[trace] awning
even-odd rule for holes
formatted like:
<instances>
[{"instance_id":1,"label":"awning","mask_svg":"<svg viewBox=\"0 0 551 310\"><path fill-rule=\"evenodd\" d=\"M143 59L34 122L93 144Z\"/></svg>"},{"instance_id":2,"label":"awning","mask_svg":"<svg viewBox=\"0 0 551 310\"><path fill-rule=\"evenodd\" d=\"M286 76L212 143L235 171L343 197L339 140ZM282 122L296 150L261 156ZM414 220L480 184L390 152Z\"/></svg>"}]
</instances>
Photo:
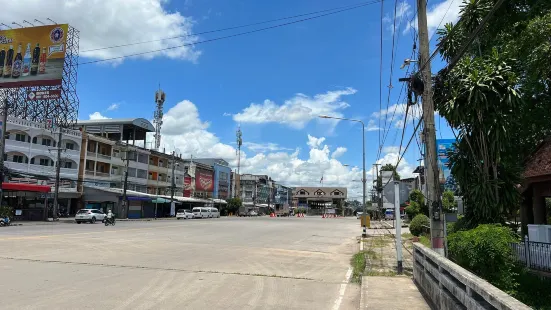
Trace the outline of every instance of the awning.
<instances>
[{"instance_id":1,"label":"awning","mask_svg":"<svg viewBox=\"0 0 551 310\"><path fill-rule=\"evenodd\" d=\"M217 204L226 204L228 203L224 200L223 199L211 198L212 201Z\"/></svg>"},{"instance_id":2,"label":"awning","mask_svg":"<svg viewBox=\"0 0 551 310\"><path fill-rule=\"evenodd\" d=\"M31 184L17 183L9 183L3 182L2 184L2 188L3 190L14 191L20 191L35 192L48 193L52 190L50 186L42 185Z\"/></svg>"},{"instance_id":3,"label":"awning","mask_svg":"<svg viewBox=\"0 0 551 310\"><path fill-rule=\"evenodd\" d=\"M158 197L160 198L151 199L153 200L150 202L155 203L170 203L170 200L162 198Z\"/></svg>"}]
</instances>

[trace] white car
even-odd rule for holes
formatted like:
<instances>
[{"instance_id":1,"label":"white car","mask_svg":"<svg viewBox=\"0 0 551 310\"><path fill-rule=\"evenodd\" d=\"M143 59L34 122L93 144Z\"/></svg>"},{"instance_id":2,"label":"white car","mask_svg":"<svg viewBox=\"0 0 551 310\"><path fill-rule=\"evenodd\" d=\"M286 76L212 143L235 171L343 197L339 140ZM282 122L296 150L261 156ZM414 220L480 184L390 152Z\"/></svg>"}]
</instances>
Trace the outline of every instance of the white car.
<instances>
[{"instance_id":1,"label":"white car","mask_svg":"<svg viewBox=\"0 0 551 310\"><path fill-rule=\"evenodd\" d=\"M79 224L83 222L95 223L97 221L103 221L106 216L107 215L100 210L96 209L82 209L77 212L77 213L75 217L75 221L78 225Z\"/></svg>"},{"instance_id":2,"label":"white car","mask_svg":"<svg viewBox=\"0 0 551 310\"><path fill-rule=\"evenodd\" d=\"M357 212L357 219L360 219L363 214L363 212Z\"/></svg>"},{"instance_id":3,"label":"white car","mask_svg":"<svg viewBox=\"0 0 551 310\"><path fill-rule=\"evenodd\" d=\"M178 210L178 213L177 211L176 216L177 220L184 219L193 219L195 217L193 213L191 211L187 210Z\"/></svg>"}]
</instances>

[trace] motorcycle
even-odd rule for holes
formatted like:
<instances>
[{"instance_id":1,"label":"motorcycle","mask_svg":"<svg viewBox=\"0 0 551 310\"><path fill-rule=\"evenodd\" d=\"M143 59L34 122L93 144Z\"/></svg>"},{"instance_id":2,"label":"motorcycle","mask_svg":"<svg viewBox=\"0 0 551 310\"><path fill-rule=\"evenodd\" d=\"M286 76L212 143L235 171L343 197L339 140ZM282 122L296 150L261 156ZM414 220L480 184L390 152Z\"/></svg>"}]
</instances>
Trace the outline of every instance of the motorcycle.
<instances>
[{"instance_id":1,"label":"motorcycle","mask_svg":"<svg viewBox=\"0 0 551 310\"><path fill-rule=\"evenodd\" d=\"M9 217L6 216L5 218L0 218L0 226L10 226L11 222Z\"/></svg>"},{"instance_id":2,"label":"motorcycle","mask_svg":"<svg viewBox=\"0 0 551 310\"><path fill-rule=\"evenodd\" d=\"M109 226L110 225L115 226L115 222L116 222L114 217L110 219L106 218L104 220L105 226Z\"/></svg>"}]
</instances>

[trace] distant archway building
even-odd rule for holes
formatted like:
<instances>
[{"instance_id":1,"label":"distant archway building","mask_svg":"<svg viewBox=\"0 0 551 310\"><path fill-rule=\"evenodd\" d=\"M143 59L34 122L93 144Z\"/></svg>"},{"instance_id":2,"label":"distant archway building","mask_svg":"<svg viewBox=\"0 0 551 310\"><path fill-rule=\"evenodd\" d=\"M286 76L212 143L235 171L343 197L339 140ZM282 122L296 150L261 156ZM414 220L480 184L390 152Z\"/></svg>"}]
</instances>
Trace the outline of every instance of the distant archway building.
<instances>
[{"instance_id":1,"label":"distant archway building","mask_svg":"<svg viewBox=\"0 0 551 310\"><path fill-rule=\"evenodd\" d=\"M347 198L347 188L343 187L295 187L293 190L293 207L307 209L309 214L320 214L324 213L328 210L340 208L344 205L344 202Z\"/></svg>"}]
</instances>

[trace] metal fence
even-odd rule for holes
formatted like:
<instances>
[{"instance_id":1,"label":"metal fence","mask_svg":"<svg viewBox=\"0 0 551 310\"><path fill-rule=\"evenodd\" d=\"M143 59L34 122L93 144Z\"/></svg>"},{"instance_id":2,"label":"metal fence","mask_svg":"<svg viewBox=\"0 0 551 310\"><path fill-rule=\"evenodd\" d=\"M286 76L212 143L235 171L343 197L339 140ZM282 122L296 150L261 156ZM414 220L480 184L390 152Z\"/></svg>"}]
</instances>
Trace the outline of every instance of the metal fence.
<instances>
[{"instance_id":1,"label":"metal fence","mask_svg":"<svg viewBox=\"0 0 551 310\"><path fill-rule=\"evenodd\" d=\"M511 244L513 255L519 262L521 262L531 269L544 271L551 272L551 243L533 242L528 240L528 237L526 237L525 241L520 242Z\"/></svg>"}]
</instances>

